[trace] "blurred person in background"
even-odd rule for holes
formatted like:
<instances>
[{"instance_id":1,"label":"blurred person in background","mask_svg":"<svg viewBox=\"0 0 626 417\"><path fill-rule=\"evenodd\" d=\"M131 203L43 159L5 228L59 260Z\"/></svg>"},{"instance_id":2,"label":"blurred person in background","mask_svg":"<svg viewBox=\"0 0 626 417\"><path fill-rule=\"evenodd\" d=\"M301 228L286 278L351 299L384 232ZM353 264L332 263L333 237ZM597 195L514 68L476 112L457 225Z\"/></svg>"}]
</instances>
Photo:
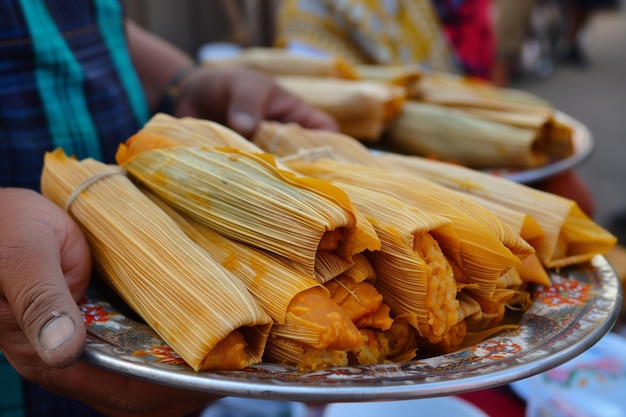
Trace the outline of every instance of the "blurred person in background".
<instances>
[{"instance_id":1,"label":"blurred person in background","mask_svg":"<svg viewBox=\"0 0 626 417\"><path fill-rule=\"evenodd\" d=\"M389 1L369 0L348 0L344 1L322 0L283 0L280 4L276 21L276 46L286 48L295 52L326 55L330 54L340 56L353 64L398 65L420 65L423 69L450 73L461 73L462 69L453 47L449 43L443 31L437 10L430 0L401 0Z\"/></svg>"},{"instance_id":2,"label":"blurred person in background","mask_svg":"<svg viewBox=\"0 0 626 417\"><path fill-rule=\"evenodd\" d=\"M158 110L177 116L205 117L220 122L249 138L262 118L298 123L311 128L336 129L335 121L289 94L264 75L247 70L211 70L196 66L189 56L126 19L119 0L88 0L69 2L65 0L3 0L0 6L0 187L0 417L181 416L200 408L215 398L209 394L177 389L132 378L88 364L80 360L85 344L86 332L77 303L86 289L91 275L91 258L86 240L69 214L37 193L45 153L59 147L80 159L90 157L113 164L116 149L142 126Z\"/></svg>"},{"instance_id":3,"label":"blurred person in background","mask_svg":"<svg viewBox=\"0 0 626 417\"><path fill-rule=\"evenodd\" d=\"M560 52L561 62L582 67L586 66L589 62L583 44L583 35L588 26L590 20L596 11L614 9L620 4L617 0L561 0L565 3L563 5L565 25L565 32Z\"/></svg>"},{"instance_id":4,"label":"blurred person in background","mask_svg":"<svg viewBox=\"0 0 626 417\"><path fill-rule=\"evenodd\" d=\"M452 46L460 66L460 71L463 75L489 81L493 81L494 71L494 57L497 40L496 33L493 28L492 20L492 0L431 0L436 8L444 32L448 41Z\"/></svg>"},{"instance_id":5,"label":"blurred person in background","mask_svg":"<svg viewBox=\"0 0 626 417\"><path fill-rule=\"evenodd\" d=\"M533 9L540 0L494 0L493 25L496 39L495 58L492 81L496 85L502 87L506 87L510 85L510 80L512 75L519 63L523 43L527 36L530 23L530 17Z\"/></svg>"}]
</instances>

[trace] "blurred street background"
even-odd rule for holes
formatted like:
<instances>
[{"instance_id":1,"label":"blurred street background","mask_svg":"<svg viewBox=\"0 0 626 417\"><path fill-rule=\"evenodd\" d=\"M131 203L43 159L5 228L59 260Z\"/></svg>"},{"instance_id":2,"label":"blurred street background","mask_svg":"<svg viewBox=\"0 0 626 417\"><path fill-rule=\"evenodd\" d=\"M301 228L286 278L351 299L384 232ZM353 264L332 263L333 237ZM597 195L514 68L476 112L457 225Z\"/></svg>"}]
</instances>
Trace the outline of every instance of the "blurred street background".
<instances>
[{"instance_id":1,"label":"blurred street background","mask_svg":"<svg viewBox=\"0 0 626 417\"><path fill-rule=\"evenodd\" d=\"M626 12L623 6L618 10L597 12L592 18L586 31L582 35L582 41L587 57L587 63L583 66L555 62L551 73L543 77L528 70L513 78L511 86L532 92L548 100L558 109L580 121L588 127L595 141L595 146L591 155L577 167L577 171L590 187L596 201L596 221L605 227L612 228L612 218L616 215L626 215L626 33Z\"/></svg>"}]
</instances>

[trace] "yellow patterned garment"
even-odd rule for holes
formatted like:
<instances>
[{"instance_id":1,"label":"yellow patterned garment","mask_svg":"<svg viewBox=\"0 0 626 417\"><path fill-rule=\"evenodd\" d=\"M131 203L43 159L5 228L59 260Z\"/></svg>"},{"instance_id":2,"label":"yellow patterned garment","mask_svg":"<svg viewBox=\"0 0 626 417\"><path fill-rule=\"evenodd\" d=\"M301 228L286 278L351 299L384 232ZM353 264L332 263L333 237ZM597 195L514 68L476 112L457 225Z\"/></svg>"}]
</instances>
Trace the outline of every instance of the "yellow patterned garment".
<instances>
[{"instance_id":1,"label":"yellow patterned garment","mask_svg":"<svg viewBox=\"0 0 626 417\"><path fill-rule=\"evenodd\" d=\"M437 14L430 0L283 0L278 11L276 33L276 46L293 49L293 47L310 49L320 52L341 56L355 64L398 64L411 65L418 64L426 69L455 73L459 73L452 49L446 39Z\"/></svg>"}]
</instances>

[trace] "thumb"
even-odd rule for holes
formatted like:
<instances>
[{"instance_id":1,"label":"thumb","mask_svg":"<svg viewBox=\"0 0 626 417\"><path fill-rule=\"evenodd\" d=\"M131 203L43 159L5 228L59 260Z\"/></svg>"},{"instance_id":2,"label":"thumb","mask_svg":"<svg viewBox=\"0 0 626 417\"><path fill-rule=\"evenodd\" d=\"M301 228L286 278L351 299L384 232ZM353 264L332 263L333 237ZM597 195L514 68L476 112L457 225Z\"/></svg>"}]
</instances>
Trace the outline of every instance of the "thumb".
<instances>
[{"instance_id":1,"label":"thumb","mask_svg":"<svg viewBox=\"0 0 626 417\"><path fill-rule=\"evenodd\" d=\"M35 192L16 189L2 189L0 193L0 205L2 213L0 220L0 295L6 299L16 321L39 356L48 364L55 367L68 366L78 359L84 347L86 333L76 301L86 288L91 267L88 245L78 227L64 211Z\"/></svg>"}]
</instances>

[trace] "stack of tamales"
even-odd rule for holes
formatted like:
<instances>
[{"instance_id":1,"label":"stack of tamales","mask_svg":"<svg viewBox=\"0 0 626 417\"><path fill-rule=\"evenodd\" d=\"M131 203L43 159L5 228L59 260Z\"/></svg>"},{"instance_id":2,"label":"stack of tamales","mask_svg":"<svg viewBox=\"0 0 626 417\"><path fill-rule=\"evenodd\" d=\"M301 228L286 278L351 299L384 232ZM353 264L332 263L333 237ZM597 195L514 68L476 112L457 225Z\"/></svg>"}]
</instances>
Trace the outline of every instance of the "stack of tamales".
<instances>
[{"instance_id":1,"label":"stack of tamales","mask_svg":"<svg viewBox=\"0 0 626 417\"><path fill-rule=\"evenodd\" d=\"M277 48L249 48L232 59L207 61L206 65L238 65L256 69L275 77L281 85L310 104L327 112L338 120L341 132L369 144L399 152L418 155L456 163L473 168L508 168L523 169L536 168L572 155L575 150L575 123L567 116L555 110L551 104L532 94L509 88L499 88L484 81L456 75L426 71L416 66L352 65L335 56L317 57L304 56Z\"/></svg>"},{"instance_id":2,"label":"stack of tamales","mask_svg":"<svg viewBox=\"0 0 626 417\"><path fill-rule=\"evenodd\" d=\"M531 94L513 89L498 88L484 82L447 74L429 73L422 76L411 92L401 111L388 130L385 138L387 147L400 152L425 156L458 163L473 168L536 168L572 155L574 151L574 132L571 120L566 116L559 113L547 102Z\"/></svg>"},{"instance_id":3,"label":"stack of tamales","mask_svg":"<svg viewBox=\"0 0 626 417\"><path fill-rule=\"evenodd\" d=\"M608 250L616 240L580 213L574 204L494 177L494 183L477 179L485 188L480 194L451 186L432 170L418 168L417 157L374 156L358 141L344 134L308 130L297 126L265 123L252 142L213 122L157 115L117 150L117 166L107 166L91 160L76 161L58 150L46 156L41 188L46 196L69 211L86 233L99 274L194 369L240 369L263 360L309 370L333 366L407 361L415 357L448 352L515 325L502 323L508 307L528 308L530 283L549 284L545 268L582 262ZM531 198L555 202L552 217L524 206L504 204Z\"/></svg>"}]
</instances>

